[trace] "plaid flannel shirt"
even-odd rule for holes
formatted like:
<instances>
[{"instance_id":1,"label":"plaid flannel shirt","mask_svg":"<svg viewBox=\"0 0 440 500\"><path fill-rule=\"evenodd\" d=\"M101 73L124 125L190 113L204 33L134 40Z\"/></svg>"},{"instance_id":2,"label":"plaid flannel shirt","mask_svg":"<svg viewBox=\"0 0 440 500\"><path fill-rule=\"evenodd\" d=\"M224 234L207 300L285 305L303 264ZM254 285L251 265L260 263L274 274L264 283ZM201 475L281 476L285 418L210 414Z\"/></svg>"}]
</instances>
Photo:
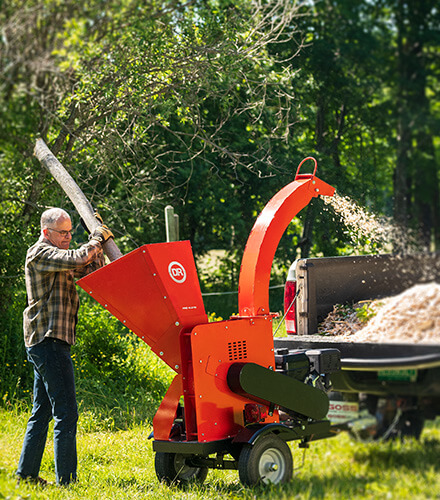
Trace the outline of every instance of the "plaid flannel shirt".
<instances>
[{"instance_id":1,"label":"plaid flannel shirt","mask_svg":"<svg viewBox=\"0 0 440 500\"><path fill-rule=\"evenodd\" d=\"M30 347L39 343L46 337L53 337L64 341L72 345L75 343L75 330L79 305L79 299L74 279L84 276L104 265L104 258L101 244L95 240L90 241L76 250L65 250L52 245L45 237L40 237L37 243L28 249L25 266L25 276L28 299L28 306L24 311L24 339L26 347Z\"/></svg>"}]
</instances>

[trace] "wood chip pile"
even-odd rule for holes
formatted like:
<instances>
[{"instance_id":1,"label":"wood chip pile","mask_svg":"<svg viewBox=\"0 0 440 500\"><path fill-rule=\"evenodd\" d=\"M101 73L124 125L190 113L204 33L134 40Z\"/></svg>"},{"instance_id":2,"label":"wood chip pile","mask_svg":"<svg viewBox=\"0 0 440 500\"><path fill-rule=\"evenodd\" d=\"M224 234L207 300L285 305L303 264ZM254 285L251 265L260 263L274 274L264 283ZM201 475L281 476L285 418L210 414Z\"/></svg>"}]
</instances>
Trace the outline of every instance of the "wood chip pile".
<instances>
[{"instance_id":1,"label":"wood chip pile","mask_svg":"<svg viewBox=\"0 0 440 500\"><path fill-rule=\"evenodd\" d=\"M379 300L361 302L351 307L338 305L334 309L320 325L318 331L322 335L338 336L338 340L351 342L409 343L440 344L440 284L433 283L415 285L398 295Z\"/></svg>"}]
</instances>

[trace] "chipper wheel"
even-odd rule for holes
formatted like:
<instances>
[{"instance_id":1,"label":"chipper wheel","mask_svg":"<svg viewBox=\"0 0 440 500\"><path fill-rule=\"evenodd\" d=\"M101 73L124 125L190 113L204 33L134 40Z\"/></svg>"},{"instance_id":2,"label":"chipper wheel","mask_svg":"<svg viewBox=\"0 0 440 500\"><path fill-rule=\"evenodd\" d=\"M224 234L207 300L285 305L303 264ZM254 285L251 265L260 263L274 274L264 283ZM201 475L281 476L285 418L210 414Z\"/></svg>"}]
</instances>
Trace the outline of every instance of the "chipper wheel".
<instances>
[{"instance_id":1,"label":"chipper wheel","mask_svg":"<svg viewBox=\"0 0 440 500\"><path fill-rule=\"evenodd\" d=\"M202 484L206 478L208 473L208 467L193 467L186 465L184 455L176 453L160 452L156 452L155 459L155 470L159 481L163 481L168 484L176 484L185 485L193 482Z\"/></svg>"},{"instance_id":2,"label":"chipper wheel","mask_svg":"<svg viewBox=\"0 0 440 500\"><path fill-rule=\"evenodd\" d=\"M271 483L275 484L287 482L291 480L293 472L293 465L291 452L289 447L283 440L272 434L268 434L258 439L254 445L245 445L240 454L238 467L240 480L244 485L253 486L261 482L266 484Z\"/></svg>"}]
</instances>

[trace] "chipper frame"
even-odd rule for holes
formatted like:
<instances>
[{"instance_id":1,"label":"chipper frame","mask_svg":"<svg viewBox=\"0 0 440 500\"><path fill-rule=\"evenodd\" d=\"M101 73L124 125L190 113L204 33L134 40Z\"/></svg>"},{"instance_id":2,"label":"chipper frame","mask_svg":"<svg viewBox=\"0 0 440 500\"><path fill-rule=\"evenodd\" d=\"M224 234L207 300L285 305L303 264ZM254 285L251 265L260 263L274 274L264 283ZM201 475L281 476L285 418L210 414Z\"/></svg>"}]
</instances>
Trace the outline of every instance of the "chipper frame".
<instances>
[{"instance_id":1,"label":"chipper frame","mask_svg":"<svg viewBox=\"0 0 440 500\"><path fill-rule=\"evenodd\" d=\"M184 483L190 480L204 481L208 468L238 469L242 483L252 485L260 481L277 483L289 480L292 473L292 458L286 441L297 439L304 446L311 440L329 436L330 422L325 419L328 409L328 398L326 394L327 374L338 368L339 354L335 349L275 353L272 329L273 314L269 312L269 285L271 266L280 238L294 216L317 195L333 196L334 188L315 177L317 164L315 158L307 158L300 163L294 181L283 188L270 200L254 224L243 255L239 281L239 314L225 321L209 323L205 311L190 243L186 241L145 245L80 280L79 285L150 346L153 351L177 373L153 419L153 428L156 472L160 480ZM299 174L300 166L308 159L314 160L314 174Z\"/></svg>"}]
</instances>

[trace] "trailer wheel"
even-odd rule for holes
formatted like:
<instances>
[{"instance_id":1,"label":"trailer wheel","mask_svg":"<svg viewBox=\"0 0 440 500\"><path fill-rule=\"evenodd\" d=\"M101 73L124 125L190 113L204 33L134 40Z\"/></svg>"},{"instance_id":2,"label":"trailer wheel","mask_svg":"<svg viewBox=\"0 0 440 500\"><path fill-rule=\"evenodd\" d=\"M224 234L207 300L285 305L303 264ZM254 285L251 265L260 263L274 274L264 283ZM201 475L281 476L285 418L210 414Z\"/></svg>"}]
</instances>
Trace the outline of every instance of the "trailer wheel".
<instances>
[{"instance_id":1,"label":"trailer wheel","mask_svg":"<svg viewBox=\"0 0 440 500\"><path fill-rule=\"evenodd\" d=\"M401 418L399 423L400 425L400 432L402 437L407 436L412 436L418 440L420 437L424 428L425 420L424 416L418 411L409 411L404 413Z\"/></svg>"},{"instance_id":2,"label":"trailer wheel","mask_svg":"<svg viewBox=\"0 0 440 500\"><path fill-rule=\"evenodd\" d=\"M284 483L291 480L293 472L293 465L291 452L289 447L283 440L272 434L268 434L258 439L254 445L245 444L241 452L239 459L238 468L240 480L244 485L253 486L261 482L265 484L271 483L274 484Z\"/></svg>"},{"instance_id":3,"label":"trailer wheel","mask_svg":"<svg viewBox=\"0 0 440 500\"><path fill-rule=\"evenodd\" d=\"M423 430L424 426L425 420L423 416L420 412L420 410L409 410L403 412L400 417L396 426L395 432L391 436L391 438L398 438L402 439L412 437L419 440Z\"/></svg>"},{"instance_id":4,"label":"trailer wheel","mask_svg":"<svg viewBox=\"0 0 440 500\"><path fill-rule=\"evenodd\" d=\"M185 485L193 482L202 484L206 478L208 473L208 467L196 467L188 466L185 461L185 456L177 453L157 452L155 456L155 469L158 479L168 484L176 484Z\"/></svg>"}]
</instances>

